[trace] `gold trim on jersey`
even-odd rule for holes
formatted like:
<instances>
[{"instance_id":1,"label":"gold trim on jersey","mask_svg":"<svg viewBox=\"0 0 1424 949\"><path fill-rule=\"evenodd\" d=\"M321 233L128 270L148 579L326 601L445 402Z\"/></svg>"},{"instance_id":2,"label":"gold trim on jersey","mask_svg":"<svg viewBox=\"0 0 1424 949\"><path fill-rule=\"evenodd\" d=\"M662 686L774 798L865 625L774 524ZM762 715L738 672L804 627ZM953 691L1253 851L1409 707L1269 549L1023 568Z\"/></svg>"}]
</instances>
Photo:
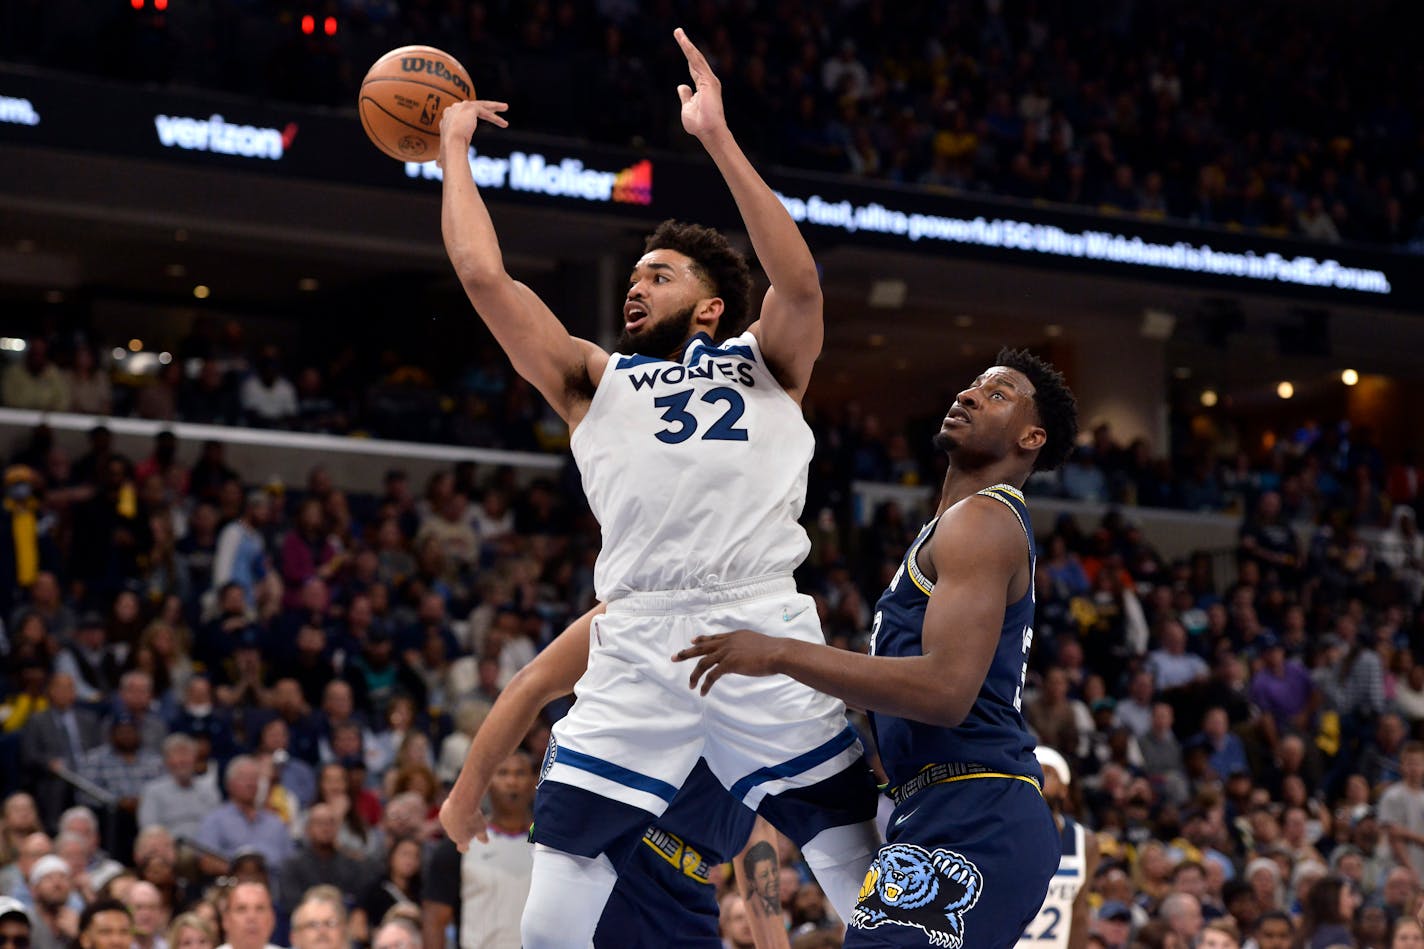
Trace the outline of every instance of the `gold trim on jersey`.
<instances>
[{"instance_id":1,"label":"gold trim on jersey","mask_svg":"<svg viewBox=\"0 0 1424 949\"><path fill-rule=\"evenodd\" d=\"M971 763L956 762L952 763L932 763L925 766L913 777L898 787L891 789L888 794L897 806L925 789L936 785L980 778L995 778L1019 780L1030 784L1041 796L1042 788L1038 781L1029 776L995 771L983 765Z\"/></svg>"},{"instance_id":2,"label":"gold trim on jersey","mask_svg":"<svg viewBox=\"0 0 1424 949\"><path fill-rule=\"evenodd\" d=\"M932 536L941 515L937 515L925 528L921 536L911 547L906 556L907 574L918 589L927 596L932 595L935 584L927 578L918 563L918 554L923 545ZM1028 537L1029 528L1020 512L1010 501L1010 497L1025 505L1027 503L1022 493L1012 485L1001 483L981 490L975 493L1000 501L1011 510Z\"/></svg>"},{"instance_id":3,"label":"gold trim on jersey","mask_svg":"<svg viewBox=\"0 0 1424 949\"><path fill-rule=\"evenodd\" d=\"M977 494L997 500L1011 510L1018 521L1026 536L1030 536L1030 529L1019 509L1012 503L1011 498L1026 506L1026 501L1022 493L1017 489L1007 484L999 484L980 490Z\"/></svg>"},{"instance_id":4,"label":"gold trim on jersey","mask_svg":"<svg viewBox=\"0 0 1424 949\"><path fill-rule=\"evenodd\" d=\"M925 576L918 563L918 553L925 542L932 536L941 515L937 515L922 531L921 535L907 552L906 559L907 574L918 589L927 596L931 595L935 584Z\"/></svg>"}]
</instances>

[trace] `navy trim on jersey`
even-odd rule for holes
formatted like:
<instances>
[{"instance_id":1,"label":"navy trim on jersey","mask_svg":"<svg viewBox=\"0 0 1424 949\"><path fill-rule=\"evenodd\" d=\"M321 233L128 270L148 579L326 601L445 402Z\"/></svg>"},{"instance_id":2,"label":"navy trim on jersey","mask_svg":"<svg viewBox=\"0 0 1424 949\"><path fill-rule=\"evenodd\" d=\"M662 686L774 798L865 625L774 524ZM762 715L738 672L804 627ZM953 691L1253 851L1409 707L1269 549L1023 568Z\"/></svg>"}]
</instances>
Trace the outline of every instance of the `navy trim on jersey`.
<instances>
[{"instance_id":1,"label":"navy trim on jersey","mask_svg":"<svg viewBox=\"0 0 1424 949\"><path fill-rule=\"evenodd\" d=\"M1078 868L1064 868L1060 867L1055 873L1054 876L1076 877L1080 875L1080 872Z\"/></svg>"},{"instance_id":2,"label":"navy trim on jersey","mask_svg":"<svg viewBox=\"0 0 1424 949\"><path fill-rule=\"evenodd\" d=\"M535 797L534 822L530 829L530 840L575 855L590 858L606 852L615 868L621 867L641 844L642 837L650 822L658 819L650 812L570 784L546 780L541 784Z\"/></svg>"},{"instance_id":3,"label":"navy trim on jersey","mask_svg":"<svg viewBox=\"0 0 1424 949\"><path fill-rule=\"evenodd\" d=\"M631 788L655 795L670 803L676 795L678 789L671 784L620 766L611 762L564 747L559 747L557 754L557 763L598 775Z\"/></svg>"},{"instance_id":4,"label":"navy trim on jersey","mask_svg":"<svg viewBox=\"0 0 1424 949\"><path fill-rule=\"evenodd\" d=\"M757 811L800 848L826 829L863 823L875 819L880 796L873 773L863 756L845 769L813 785L790 789L763 799Z\"/></svg>"},{"instance_id":5,"label":"navy trim on jersey","mask_svg":"<svg viewBox=\"0 0 1424 949\"><path fill-rule=\"evenodd\" d=\"M729 791L736 800L744 800L748 793L759 784L799 774L825 762L853 745L858 739L854 729L847 725L845 729L835 737L812 750L780 764L759 769L736 782Z\"/></svg>"},{"instance_id":6,"label":"navy trim on jersey","mask_svg":"<svg viewBox=\"0 0 1424 949\"><path fill-rule=\"evenodd\" d=\"M756 359L752 347L744 345L734 345L721 348L716 347L709 336L705 333L698 333L689 342L687 348L690 353L694 345L700 342L703 348L694 354L690 365L695 366L703 356L728 356L745 358L755 363Z\"/></svg>"},{"instance_id":7,"label":"navy trim on jersey","mask_svg":"<svg viewBox=\"0 0 1424 949\"><path fill-rule=\"evenodd\" d=\"M646 355L638 354L621 356L617 368L621 370L651 363L655 363L670 362L668 360Z\"/></svg>"},{"instance_id":8,"label":"navy trim on jersey","mask_svg":"<svg viewBox=\"0 0 1424 949\"><path fill-rule=\"evenodd\" d=\"M1077 838L1076 829L1078 825L1069 817L1065 815L1061 832L1062 850L1062 857L1077 856Z\"/></svg>"}]
</instances>

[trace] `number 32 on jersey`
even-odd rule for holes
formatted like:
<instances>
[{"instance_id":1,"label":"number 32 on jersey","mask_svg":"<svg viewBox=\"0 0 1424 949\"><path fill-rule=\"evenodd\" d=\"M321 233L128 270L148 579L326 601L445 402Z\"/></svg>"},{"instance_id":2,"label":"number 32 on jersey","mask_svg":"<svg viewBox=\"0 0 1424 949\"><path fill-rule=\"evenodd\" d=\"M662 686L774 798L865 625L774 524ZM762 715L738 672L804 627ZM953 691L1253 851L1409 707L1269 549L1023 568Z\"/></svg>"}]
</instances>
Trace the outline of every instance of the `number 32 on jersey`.
<instances>
[{"instance_id":1,"label":"number 32 on jersey","mask_svg":"<svg viewBox=\"0 0 1424 949\"><path fill-rule=\"evenodd\" d=\"M701 440L716 441L747 441L749 437L748 429L737 426L745 411L744 397L734 388L722 386L703 392L699 402L708 404L713 408L704 410L698 405L699 414L688 409L694 389L681 390L654 399L654 406L664 410L661 418L669 426L653 434L658 440L671 445L680 444L694 437L701 430ZM718 406L724 406L719 414L716 410Z\"/></svg>"}]
</instances>

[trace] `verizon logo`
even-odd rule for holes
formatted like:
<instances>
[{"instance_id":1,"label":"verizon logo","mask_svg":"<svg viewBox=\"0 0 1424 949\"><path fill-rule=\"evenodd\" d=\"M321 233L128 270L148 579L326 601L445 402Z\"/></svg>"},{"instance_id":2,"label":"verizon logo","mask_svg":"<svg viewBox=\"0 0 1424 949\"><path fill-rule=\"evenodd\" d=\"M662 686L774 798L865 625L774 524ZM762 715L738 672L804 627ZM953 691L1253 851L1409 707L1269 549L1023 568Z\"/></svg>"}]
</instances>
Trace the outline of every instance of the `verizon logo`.
<instances>
[{"instance_id":1,"label":"verizon logo","mask_svg":"<svg viewBox=\"0 0 1424 949\"><path fill-rule=\"evenodd\" d=\"M206 119L199 119L161 115L155 116L155 124L160 144L165 147L258 159L279 160L295 138L298 130L296 123L290 123L282 130L229 123L219 115L215 114Z\"/></svg>"}]
</instances>

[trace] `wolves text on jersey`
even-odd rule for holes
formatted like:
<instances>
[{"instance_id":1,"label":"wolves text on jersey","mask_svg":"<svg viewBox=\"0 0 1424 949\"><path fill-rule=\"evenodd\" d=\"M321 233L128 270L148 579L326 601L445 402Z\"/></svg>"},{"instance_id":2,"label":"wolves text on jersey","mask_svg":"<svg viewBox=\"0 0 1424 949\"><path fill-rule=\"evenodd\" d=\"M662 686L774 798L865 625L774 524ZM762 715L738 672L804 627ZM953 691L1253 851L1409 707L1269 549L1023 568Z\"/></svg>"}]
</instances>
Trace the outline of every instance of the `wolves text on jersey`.
<instances>
[{"instance_id":1,"label":"wolves text on jersey","mask_svg":"<svg viewBox=\"0 0 1424 949\"><path fill-rule=\"evenodd\" d=\"M720 381L727 380L749 387L755 387L755 379L750 363L734 359L728 360L709 359L691 367L676 363L640 366L628 370L625 377L636 391L653 387L659 383L676 385L691 380L703 379Z\"/></svg>"}]
</instances>

